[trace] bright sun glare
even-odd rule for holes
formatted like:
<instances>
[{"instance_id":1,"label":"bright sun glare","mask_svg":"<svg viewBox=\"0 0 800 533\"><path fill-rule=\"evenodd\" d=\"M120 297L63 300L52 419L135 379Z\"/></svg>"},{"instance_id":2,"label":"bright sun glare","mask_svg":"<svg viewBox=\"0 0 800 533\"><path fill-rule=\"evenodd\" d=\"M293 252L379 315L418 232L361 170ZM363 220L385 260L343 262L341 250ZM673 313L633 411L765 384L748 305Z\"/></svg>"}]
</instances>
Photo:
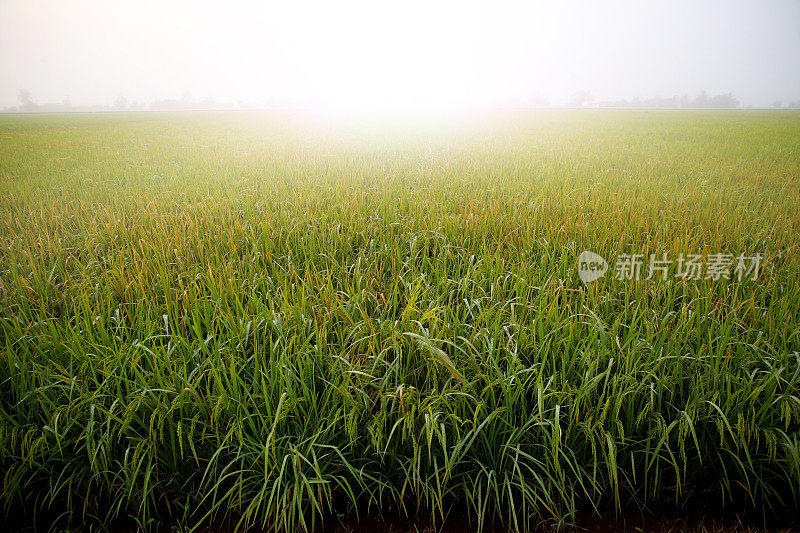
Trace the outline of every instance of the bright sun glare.
<instances>
[{"instance_id":1,"label":"bright sun glare","mask_svg":"<svg viewBox=\"0 0 800 533\"><path fill-rule=\"evenodd\" d=\"M53 98L35 91L41 98L60 99L71 93L105 99L123 93L129 99L179 96L185 90L194 98L214 97L223 100L353 108L397 107L436 108L471 106L489 103L503 92L502 81L492 70L503 65L495 56L498 46L508 45L505 32L486 18L489 11L483 3L447 1L431 3L419 0L397 3L348 0L336 3L312 1L278 3L234 2L222 9L218 3L205 1L157 3L148 0L134 5L82 0L73 3L42 6L36 1L5 4L6 20L25 20L27 27L8 25L0 41L17 47L24 42L27 52L44 65L8 53L9 70L24 72L18 78L36 87L38 81L52 89ZM55 68L59 79L72 81L59 96L41 72Z\"/></svg>"},{"instance_id":2,"label":"bright sun glare","mask_svg":"<svg viewBox=\"0 0 800 533\"><path fill-rule=\"evenodd\" d=\"M488 44L499 37L490 35L491 29L482 19L480 9L456 2L430 4L422 1L395 3L357 1L346 3L328 3L317 5L313 13L303 13L298 7L286 6L277 17L290 23L277 28L280 37L275 44L298 86L282 88L278 79L275 84L302 100L318 104L352 107L428 107L473 105L487 102L492 94L489 80L485 76ZM253 29L253 50L269 50L268 37ZM245 56L236 68L242 70L250 69L255 58ZM258 16L251 24L258 24Z\"/></svg>"}]
</instances>

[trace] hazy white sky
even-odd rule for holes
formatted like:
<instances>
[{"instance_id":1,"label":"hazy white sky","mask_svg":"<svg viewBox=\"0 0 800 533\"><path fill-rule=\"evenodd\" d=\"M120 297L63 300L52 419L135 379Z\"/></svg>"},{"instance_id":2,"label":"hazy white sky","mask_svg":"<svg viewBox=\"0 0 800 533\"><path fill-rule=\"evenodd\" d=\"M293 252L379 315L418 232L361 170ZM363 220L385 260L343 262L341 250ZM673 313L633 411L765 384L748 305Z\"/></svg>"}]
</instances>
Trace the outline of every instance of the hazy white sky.
<instances>
[{"instance_id":1,"label":"hazy white sky","mask_svg":"<svg viewBox=\"0 0 800 533\"><path fill-rule=\"evenodd\" d=\"M681 94L733 92L744 104L769 105L776 100L800 100L800 0L677 0L654 2L644 0L576 1L447 0L219 1L0 0L0 106L16 105L21 87L30 90L36 103L59 102L69 97L73 104L112 104L118 95L147 103L156 98L179 99L188 92L194 101L208 97L227 102L366 105L435 105L503 102L526 97L543 97L554 103L567 102L576 91L590 91L596 100Z\"/></svg>"}]
</instances>

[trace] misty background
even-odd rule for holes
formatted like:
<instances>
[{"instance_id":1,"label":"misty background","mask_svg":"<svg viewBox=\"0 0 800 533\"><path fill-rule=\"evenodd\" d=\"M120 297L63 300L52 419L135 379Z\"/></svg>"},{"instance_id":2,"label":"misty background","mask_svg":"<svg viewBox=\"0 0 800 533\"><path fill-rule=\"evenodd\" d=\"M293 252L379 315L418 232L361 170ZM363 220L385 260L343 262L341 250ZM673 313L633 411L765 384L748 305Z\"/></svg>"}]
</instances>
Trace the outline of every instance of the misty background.
<instances>
[{"instance_id":1,"label":"misty background","mask_svg":"<svg viewBox=\"0 0 800 533\"><path fill-rule=\"evenodd\" d=\"M800 107L800 0L710 0L659 2L617 0L606 2L481 1L391 2L348 0L338 2L172 1L0 0L0 109L30 111L100 109L164 109L283 106L401 107L524 106L657 107Z\"/></svg>"}]
</instances>

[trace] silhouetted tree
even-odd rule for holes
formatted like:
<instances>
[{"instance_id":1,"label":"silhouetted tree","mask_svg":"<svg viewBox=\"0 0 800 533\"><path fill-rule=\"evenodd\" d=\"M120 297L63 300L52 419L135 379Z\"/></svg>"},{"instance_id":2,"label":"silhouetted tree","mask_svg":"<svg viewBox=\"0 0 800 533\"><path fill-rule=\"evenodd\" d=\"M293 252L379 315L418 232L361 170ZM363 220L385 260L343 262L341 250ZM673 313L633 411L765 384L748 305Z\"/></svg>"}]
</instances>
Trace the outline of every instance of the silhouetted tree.
<instances>
[{"instance_id":1,"label":"silhouetted tree","mask_svg":"<svg viewBox=\"0 0 800 533\"><path fill-rule=\"evenodd\" d=\"M32 98L31 92L27 89L22 89L19 91L18 100L20 101L22 110L27 111L31 111L36 109L37 105Z\"/></svg>"},{"instance_id":2,"label":"silhouetted tree","mask_svg":"<svg viewBox=\"0 0 800 533\"><path fill-rule=\"evenodd\" d=\"M591 103L593 99L590 91L579 91L573 95L571 100L570 105L574 107L583 107Z\"/></svg>"},{"instance_id":3,"label":"silhouetted tree","mask_svg":"<svg viewBox=\"0 0 800 533\"><path fill-rule=\"evenodd\" d=\"M739 107L739 102L737 98L731 93L727 93L712 97L708 102L708 107L717 108L734 108Z\"/></svg>"}]
</instances>

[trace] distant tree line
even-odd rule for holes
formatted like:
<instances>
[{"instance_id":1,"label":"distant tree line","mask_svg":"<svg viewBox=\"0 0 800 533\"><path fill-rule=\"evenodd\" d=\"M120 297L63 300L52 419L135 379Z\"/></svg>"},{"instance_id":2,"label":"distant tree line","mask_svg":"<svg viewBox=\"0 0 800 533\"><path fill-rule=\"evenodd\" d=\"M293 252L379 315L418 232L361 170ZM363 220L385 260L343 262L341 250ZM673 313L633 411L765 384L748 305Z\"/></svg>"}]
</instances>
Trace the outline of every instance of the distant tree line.
<instances>
[{"instance_id":1,"label":"distant tree line","mask_svg":"<svg viewBox=\"0 0 800 533\"><path fill-rule=\"evenodd\" d=\"M21 89L18 95L19 105L6 107L2 111L9 112L64 112L139 111L152 110L156 111L206 109L226 109L238 107L260 107L255 104L240 101L236 104L225 104L216 102L212 97L199 100L192 100L188 92L180 99L156 99L148 104L136 101L129 101L121 95L116 98L113 105L73 105L68 97L60 103L47 103L39 104L34 100L30 91L26 89Z\"/></svg>"},{"instance_id":2,"label":"distant tree line","mask_svg":"<svg viewBox=\"0 0 800 533\"><path fill-rule=\"evenodd\" d=\"M252 102L220 103L211 98L192 100L188 92L180 99L156 99L148 104L136 101L129 102L124 96L118 96L112 105L73 105L68 97L60 103L50 103L40 104L35 102L30 91L26 89L21 89L18 96L19 106L4 107L4 112L31 112L140 111L151 110L155 111L244 108L273 107L275 102L260 105ZM648 99L637 98L608 101L595 101L589 91L581 91L574 94L567 107L636 108L676 109L734 109L740 107L740 102L732 93L709 95L706 91L702 91L693 98L686 94L680 96L664 97L658 96ZM552 107L549 101L540 97L530 97L520 104L530 107ZM785 103L781 101L773 102L772 109L800 109L800 100Z\"/></svg>"},{"instance_id":3,"label":"distant tree line","mask_svg":"<svg viewBox=\"0 0 800 533\"><path fill-rule=\"evenodd\" d=\"M138 111L148 109L145 104L138 102L132 102L128 103L124 97L120 96L116 99L114 106L100 105L73 105L68 97L59 103L44 103L40 104L35 102L30 91L26 89L21 89L18 95L19 106L11 106L3 108L5 112L76 112L99 111L113 111L117 110L122 111L134 110Z\"/></svg>"},{"instance_id":4,"label":"distant tree line","mask_svg":"<svg viewBox=\"0 0 800 533\"><path fill-rule=\"evenodd\" d=\"M800 109L800 100L789 102L785 104L781 101L775 101L772 105L773 108L778 109Z\"/></svg>"},{"instance_id":5,"label":"distant tree line","mask_svg":"<svg viewBox=\"0 0 800 533\"><path fill-rule=\"evenodd\" d=\"M705 91L701 91L698 95L693 98L686 94L679 96L665 97L657 96L653 98L643 100L636 98L629 100L621 100L602 102L598 103L599 107L630 108L697 109L731 109L740 107L740 101L731 93L715 95L710 95Z\"/></svg>"}]
</instances>

